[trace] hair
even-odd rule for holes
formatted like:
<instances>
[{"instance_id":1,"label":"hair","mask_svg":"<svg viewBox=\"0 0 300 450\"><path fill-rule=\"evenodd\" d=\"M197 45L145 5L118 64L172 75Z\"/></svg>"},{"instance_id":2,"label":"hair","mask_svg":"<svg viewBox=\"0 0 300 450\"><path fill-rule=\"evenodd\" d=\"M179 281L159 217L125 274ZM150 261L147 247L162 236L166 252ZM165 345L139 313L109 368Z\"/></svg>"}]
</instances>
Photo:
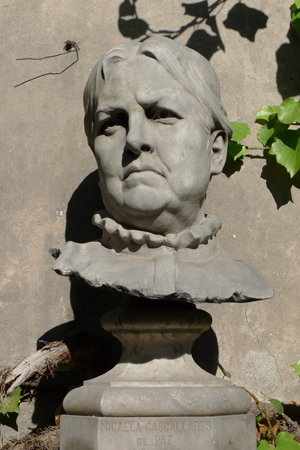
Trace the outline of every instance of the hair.
<instances>
[{"instance_id":1,"label":"hair","mask_svg":"<svg viewBox=\"0 0 300 450\"><path fill-rule=\"evenodd\" d=\"M133 42L120 44L114 47L104 54L96 64L91 73L87 82L84 92L84 107L85 111L84 124L89 146L93 149L94 145L94 121L96 111L98 107L98 94L103 88L107 77L111 69L116 62L124 60L141 55L152 58L164 67L166 71L190 93L196 98L204 111L204 122L209 123L210 131L219 130L223 130L230 140L232 133L232 129L225 110L220 99L220 86L218 78L214 70L210 64L205 58L195 51L177 42L165 37L152 37L143 42Z\"/></svg>"}]
</instances>

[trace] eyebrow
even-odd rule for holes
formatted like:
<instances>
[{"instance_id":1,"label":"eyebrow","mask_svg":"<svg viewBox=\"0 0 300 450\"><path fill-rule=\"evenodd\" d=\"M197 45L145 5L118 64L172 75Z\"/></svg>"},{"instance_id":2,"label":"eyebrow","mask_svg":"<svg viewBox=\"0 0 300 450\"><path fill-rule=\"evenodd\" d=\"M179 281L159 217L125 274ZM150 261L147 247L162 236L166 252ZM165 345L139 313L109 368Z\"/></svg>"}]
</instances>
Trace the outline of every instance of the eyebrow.
<instances>
[{"instance_id":1,"label":"eyebrow","mask_svg":"<svg viewBox=\"0 0 300 450\"><path fill-rule=\"evenodd\" d=\"M150 107L158 104L159 106L162 101L164 107L165 106L168 109L175 111L176 110L179 114L181 111L181 109L177 102L176 95L164 95L159 94L159 95L151 97L146 98L146 97L142 98L142 97L139 98L137 103L142 107ZM97 108L95 115L104 114L110 116L113 112L118 111L126 111L126 107L125 107L120 103L111 103Z\"/></svg>"},{"instance_id":2,"label":"eyebrow","mask_svg":"<svg viewBox=\"0 0 300 450\"><path fill-rule=\"evenodd\" d=\"M97 109L95 114L97 115L102 113L110 115L111 113L112 112L118 110L122 110L123 108L116 104L115 105L111 105L98 108Z\"/></svg>"}]
</instances>

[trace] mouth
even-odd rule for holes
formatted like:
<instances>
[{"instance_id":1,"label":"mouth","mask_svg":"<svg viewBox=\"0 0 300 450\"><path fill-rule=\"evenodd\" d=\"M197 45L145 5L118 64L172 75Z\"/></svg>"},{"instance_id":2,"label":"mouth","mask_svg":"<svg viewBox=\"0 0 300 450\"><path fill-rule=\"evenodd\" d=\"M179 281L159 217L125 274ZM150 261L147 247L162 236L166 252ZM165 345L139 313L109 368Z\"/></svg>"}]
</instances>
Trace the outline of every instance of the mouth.
<instances>
[{"instance_id":1,"label":"mouth","mask_svg":"<svg viewBox=\"0 0 300 450\"><path fill-rule=\"evenodd\" d=\"M138 167L134 165L133 165L131 166L130 166L124 170L124 174L123 181L125 181L131 174L136 173L150 172L155 173L162 176L162 174L160 171L153 167L148 165L144 165L140 167Z\"/></svg>"}]
</instances>

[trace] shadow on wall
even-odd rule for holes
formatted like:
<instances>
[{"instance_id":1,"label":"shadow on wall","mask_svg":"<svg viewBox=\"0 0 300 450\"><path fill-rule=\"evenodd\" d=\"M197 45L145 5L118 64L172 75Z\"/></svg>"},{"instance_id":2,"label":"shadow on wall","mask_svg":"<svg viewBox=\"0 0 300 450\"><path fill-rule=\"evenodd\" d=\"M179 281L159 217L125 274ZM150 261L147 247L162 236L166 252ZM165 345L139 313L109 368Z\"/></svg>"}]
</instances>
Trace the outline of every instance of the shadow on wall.
<instances>
[{"instance_id":1,"label":"shadow on wall","mask_svg":"<svg viewBox=\"0 0 300 450\"><path fill-rule=\"evenodd\" d=\"M168 29L156 30L151 27L148 22L138 16L136 5L139 0L125 0L120 4L119 13L118 25L120 33L127 38L144 40L151 36L161 35L174 39L178 37L188 29L194 29L201 25L206 26L207 30L197 30L192 33L186 45L200 53L208 59L217 51L221 49L225 52L225 48L218 29L216 21L216 16L212 13L217 10L216 14L220 11L220 7L228 0L216 0L213 5L209 6L207 0L191 4L183 3L181 4L184 9L184 15L193 17L187 24L183 25L177 30Z\"/></svg>"},{"instance_id":2,"label":"shadow on wall","mask_svg":"<svg viewBox=\"0 0 300 450\"><path fill-rule=\"evenodd\" d=\"M75 277L70 277L70 300L75 320L60 325L46 332L38 341L38 349L44 346L44 342L49 342L65 340L70 350L69 343L78 349L80 343L90 338L92 344L87 343L83 350L85 354L94 347L93 355L85 355L85 359L80 355L81 366L75 374L69 371L56 373L55 379L46 380L44 387L39 388L32 420L36 423L38 428L55 424L55 411L59 406L71 386L82 384L83 380L97 376L108 371L116 364L120 357L121 350L119 342L100 326L100 317L108 311L116 308L119 302L119 294L94 288ZM98 186L98 174L96 170L86 177L73 194L68 205L66 230L65 235L66 239L81 243L99 239L102 231L90 222L94 213L103 207L100 192ZM94 361L94 354L98 355Z\"/></svg>"},{"instance_id":3,"label":"shadow on wall","mask_svg":"<svg viewBox=\"0 0 300 450\"><path fill-rule=\"evenodd\" d=\"M263 29L267 27L268 16L261 11L254 8L250 8L243 3L236 3L229 12L227 18L223 23L227 29L231 29L236 31L243 37L248 39L249 41L254 42L256 33L259 29Z\"/></svg>"},{"instance_id":4,"label":"shadow on wall","mask_svg":"<svg viewBox=\"0 0 300 450\"><path fill-rule=\"evenodd\" d=\"M253 156L251 155L244 156L251 159L265 159L265 164L262 169L261 176L262 179L266 180L266 185L273 197L278 209L290 202L293 202L291 190L293 186L300 189L300 170L292 179L284 167L276 162L275 156L270 155L266 150L262 156L258 155ZM243 165L243 160L237 159L235 162L232 156L228 153L226 162L222 172L229 178L235 173L240 171Z\"/></svg>"},{"instance_id":5,"label":"shadow on wall","mask_svg":"<svg viewBox=\"0 0 300 450\"><path fill-rule=\"evenodd\" d=\"M299 56L300 48L300 37L298 37L296 32L291 25L291 27L287 35L290 42L282 44L276 52L276 57L278 66L277 75L277 80L278 90L281 95L283 100L289 97L300 95L300 79L299 75L300 71L300 60Z\"/></svg>"},{"instance_id":6,"label":"shadow on wall","mask_svg":"<svg viewBox=\"0 0 300 450\"><path fill-rule=\"evenodd\" d=\"M293 202L291 191L292 185L300 190L300 172L298 172L292 179L285 168L276 162L275 156L270 155L265 151L264 156L265 154L266 164L262 170L261 177L266 180L266 185L273 197L276 203L278 209L286 204L290 201Z\"/></svg>"},{"instance_id":7,"label":"shadow on wall","mask_svg":"<svg viewBox=\"0 0 300 450\"><path fill-rule=\"evenodd\" d=\"M181 5L184 9L183 15L193 17L190 21L176 30L167 29L157 30L153 29L144 18L139 17L137 11L137 6L138 0L124 0L119 7L119 14L118 25L120 33L127 38L144 40L151 36L160 35L169 37L173 39L177 38L188 29L194 30L191 34L186 44L190 48L194 49L205 57L210 60L214 53L220 50L225 51L225 46L218 28L216 18L227 0L216 0L213 4L209 5L207 0L194 3L182 3ZM239 2L233 6L224 22L225 27L235 30L242 36L254 42L256 33L259 29L266 28L268 17L263 12ZM201 25L202 29L198 29Z\"/></svg>"}]
</instances>

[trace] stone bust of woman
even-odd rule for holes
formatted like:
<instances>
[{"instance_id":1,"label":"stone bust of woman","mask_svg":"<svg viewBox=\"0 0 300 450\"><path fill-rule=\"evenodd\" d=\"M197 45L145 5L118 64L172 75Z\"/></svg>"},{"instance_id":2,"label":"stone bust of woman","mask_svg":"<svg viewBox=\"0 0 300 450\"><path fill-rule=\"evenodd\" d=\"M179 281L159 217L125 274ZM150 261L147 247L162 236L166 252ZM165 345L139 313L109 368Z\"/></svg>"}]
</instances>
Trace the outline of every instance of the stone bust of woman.
<instances>
[{"instance_id":1,"label":"stone bust of woman","mask_svg":"<svg viewBox=\"0 0 300 450\"><path fill-rule=\"evenodd\" d=\"M192 302L211 301L246 301L272 297L273 289L256 268L232 257L227 253L218 249L215 235L222 225L216 217L206 217L204 210L206 192L211 176L221 173L226 159L227 144L233 132L220 98L219 80L208 61L196 52L168 38L154 37L142 42L125 43L114 47L102 56L90 74L84 93L85 117L84 121L87 138L98 165L99 185L105 210L94 214L93 223L103 230L102 240L83 244L68 242L63 247L51 249L56 260L54 270L63 275L75 274L94 286L110 288L138 296L156 299L175 299Z\"/></svg>"}]
</instances>

